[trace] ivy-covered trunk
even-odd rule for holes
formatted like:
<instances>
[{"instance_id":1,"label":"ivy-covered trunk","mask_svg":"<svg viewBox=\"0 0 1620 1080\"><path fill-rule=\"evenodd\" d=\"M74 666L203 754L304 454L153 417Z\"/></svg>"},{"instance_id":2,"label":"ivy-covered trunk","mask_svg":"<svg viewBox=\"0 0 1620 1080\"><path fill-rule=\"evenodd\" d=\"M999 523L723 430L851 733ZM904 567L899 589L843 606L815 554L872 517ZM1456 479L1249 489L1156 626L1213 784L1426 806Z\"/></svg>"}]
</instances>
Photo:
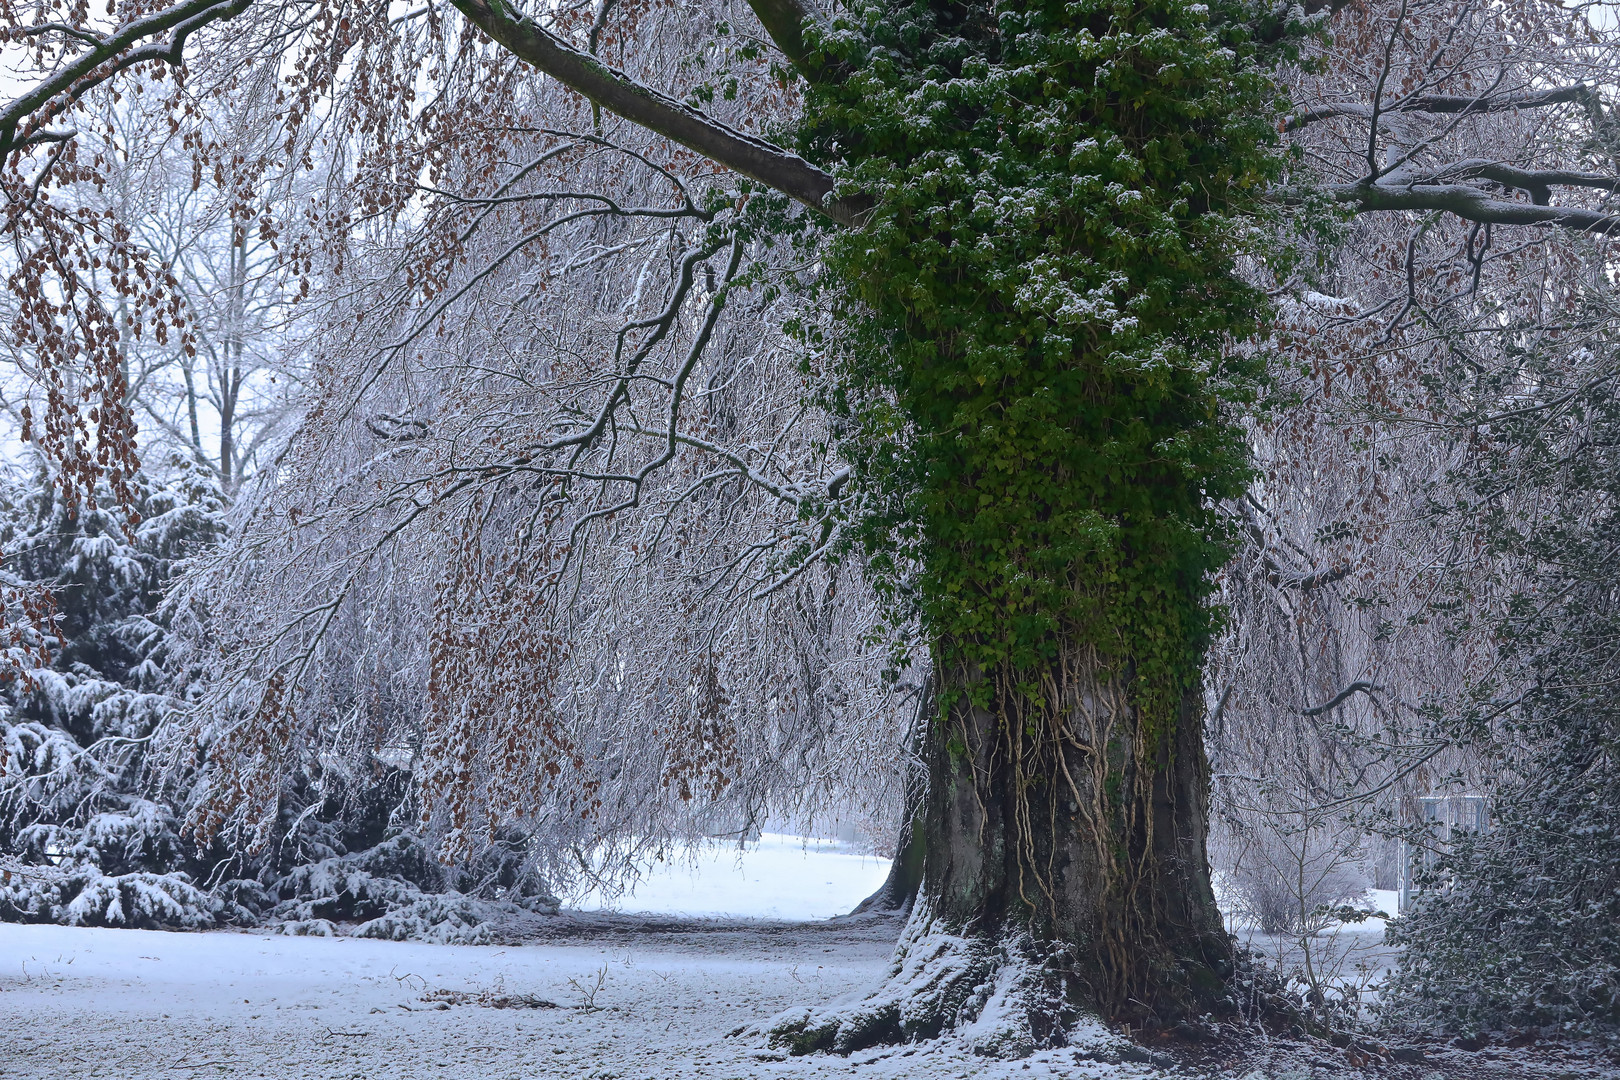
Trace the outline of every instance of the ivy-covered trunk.
<instances>
[{"instance_id":1,"label":"ivy-covered trunk","mask_svg":"<svg viewBox=\"0 0 1620 1080\"><path fill-rule=\"evenodd\" d=\"M880 1043L928 1039L949 1030L964 1031L978 1054L1019 1058L1035 1048L1069 1045L1087 1016L1127 1024L1134 1031L1170 1031L1237 1011L1229 983L1236 957L1214 901L1205 849L1208 777L1202 739L1202 700L1194 690L1158 722L1134 706L1129 677L1110 676L1091 646L1063 648L1043 681L1045 693L961 667L936 673L936 684L948 703L922 730L919 749L927 780L906 850L920 863L920 883L887 980L858 1002L784 1017L772 1031L772 1043L798 1053L828 1050L847 1053ZM1093 1051L1128 1060L1142 1050L1123 1043L1099 1046L1094 1024L1084 1037ZM871 906L893 906L898 886L893 876Z\"/></svg>"},{"instance_id":2,"label":"ivy-covered trunk","mask_svg":"<svg viewBox=\"0 0 1620 1080\"><path fill-rule=\"evenodd\" d=\"M1171 0L878 0L850 4L832 33L812 32L800 149L875 201L862 226L824 245L835 328L806 331L807 345L829 359L825 397L853 472L846 532L902 618L915 618L930 642L936 706L925 728L924 880L887 983L855 1007L778 1025L778 1038L795 1049L843 1049L973 1025L985 1053L1062 1040L1080 1012L1165 1025L1222 1008L1230 952L1212 898L1204 850L1206 782L1198 705L1204 652L1219 618L1206 601L1230 540L1217 504L1241 494L1250 477L1246 442L1235 415L1256 396L1264 365L1256 350L1232 349L1263 321L1267 301L1237 265L1266 259L1254 221L1283 164L1276 147L1281 102L1244 4Z\"/></svg>"},{"instance_id":3,"label":"ivy-covered trunk","mask_svg":"<svg viewBox=\"0 0 1620 1080\"><path fill-rule=\"evenodd\" d=\"M1191 693L1168 731L1143 725L1121 685L1100 680L1084 649L1065 653L1054 678L1057 707L1032 711L1021 695L996 696L990 708L974 705L968 695L928 729L925 754L929 782L924 812L926 848L922 909L948 929L990 941L1023 938L1044 964L1053 1000L1029 1019L1037 1034L1067 1008L1076 1007L1143 1026L1165 1026L1225 1008L1232 947L1216 910L1206 856L1207 770L1202 743L1200 699Z\"/></svg>"}]
</instances>

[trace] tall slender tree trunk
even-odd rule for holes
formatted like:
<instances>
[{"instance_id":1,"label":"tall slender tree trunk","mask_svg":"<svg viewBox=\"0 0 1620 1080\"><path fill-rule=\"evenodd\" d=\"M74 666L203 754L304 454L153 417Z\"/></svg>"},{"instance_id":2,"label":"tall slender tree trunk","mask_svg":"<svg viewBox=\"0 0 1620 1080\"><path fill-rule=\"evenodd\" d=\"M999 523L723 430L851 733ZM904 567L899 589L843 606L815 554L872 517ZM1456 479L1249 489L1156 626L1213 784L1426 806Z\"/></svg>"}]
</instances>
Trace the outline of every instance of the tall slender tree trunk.
<instances>
[{"instance_id":1,"label":"tall slender tree trunk","mask_svg":"<svg viewBox=\"0 0 1620 1080\"><path fill-rule=\"evenodd\" d=\"M184 379L190 439L193 449L201 454L202 444L198 414L198 397L196 388L194 367L190 360L182 358L181 366Z\"/></svg>"},{"instance_id":2,"label":"tall slender tree trunk","mask_svg":"<svg viewBox=\"0 0 1620 1080\"><path fill-rule=\"evenodd\" d=\"M236 416L243 376L243 355L245 339L246 236L244 228L237 227L234 233L231 254L227 316L228 324L224 351L225 363L219 377L219 412L220 416L219 469L222 482L227 491L234 491L240 480L236 466L237 450L234 439Z\"/></svg>"}]
</instances>

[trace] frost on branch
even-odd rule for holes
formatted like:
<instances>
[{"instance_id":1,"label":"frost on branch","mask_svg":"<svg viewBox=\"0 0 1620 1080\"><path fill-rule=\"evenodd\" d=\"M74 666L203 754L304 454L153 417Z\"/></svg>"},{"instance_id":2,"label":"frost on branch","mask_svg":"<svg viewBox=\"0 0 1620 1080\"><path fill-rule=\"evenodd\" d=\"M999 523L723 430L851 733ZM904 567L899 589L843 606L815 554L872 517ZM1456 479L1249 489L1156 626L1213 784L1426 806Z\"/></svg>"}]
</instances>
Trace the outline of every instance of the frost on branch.
<instances>
[{"instance_id":1,"label":"frost on branch","mask_svg":"<svg viewBox=\"0 0 1620 1080\"><path fill-rule=\"evenodd\" d=\"M0 691L0 920L134 928L202 929L228 924L289 923L296 934L315 927L376 937L460 941L488 940L494 918L555 909L555 902L506 847L493 846L456 869L439 865L421 841L391 820L412 798L407 772L373 760L355 771L306 762L280 794L276 845L253 855L189 834L182 821L186 805L206 789L210 773L187 762L156 776L152 760L174 750L170 718L186 706L203 676L187 640L174 631L195 614L184 604L164 600L163 590L181 560L207 550L224 530L224 500L210 475L183 460L171 462L168 478L136 477L138 524L96 506L70 511L41 477L0 485L0 538L5 544L7 583L54 594L57 617L43 646L52 666L27 668Z\"/></svg>"},{"instance_id":2,"label":"frost on branch","mask_svg":"<svg viewBox=\"0 0 1620 1080\"><path fill-rule=\"evenodd\" d=\"M753 221L708 222L702 193L715 177L649 168L638 144L567 138L515 122L474 145L458 137L444 165L444 191L502 193L496 206L436 201L422 251L442 281L420 296L387 250L354 256L351 287L323 327L321 354L332 370L281 465L244 490L243 529L190 585L216 615L207 640L219 677L191 720L209 759L211 799L194 804L199 824L258 839L279 827L273 793L306 761L363 776L377 753L407 764L416 802L390 823L418 835L438 859L474 860L510 829L550 890L613 888L684 841L802 824L816 811L893 813L909 686L882 643L890 627L858 572L835 562L848 475L828 451L824 420L808 408L803 352L777 328L801 310L790 287L760 284L792 273L789 253L752 240ZM563 119L579 106L545 89L539 102ZM513 249L512 237L538 231L546 245ZM611 191L611 205L558 192Z\"/></svg>"}]
</instances>

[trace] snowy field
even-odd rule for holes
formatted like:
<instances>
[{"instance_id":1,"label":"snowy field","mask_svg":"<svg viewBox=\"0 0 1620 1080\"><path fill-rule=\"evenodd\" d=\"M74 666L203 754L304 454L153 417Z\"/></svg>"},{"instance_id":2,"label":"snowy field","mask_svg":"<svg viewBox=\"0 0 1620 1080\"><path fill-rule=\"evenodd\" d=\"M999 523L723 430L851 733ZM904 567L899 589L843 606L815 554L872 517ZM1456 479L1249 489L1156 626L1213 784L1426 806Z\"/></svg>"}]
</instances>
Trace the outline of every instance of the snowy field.
<instances>
[{"instance_id":1,"label":"snowy field","mask_svg":"<svg viewBox=\"0 0 1620 1080\"><path fill-rule=\"evenodd\" d=\"M828 906L847 908L882 880L882 862L778 839L766 842L738 863L734 852L688 867L661 868L618 906L655 913L573 912L512 928L513 943L502 946L453 946L231 932L179 933L0 924L0 1077L100 1080L201 1077L277 1080L552 1080L746 1080L868 1077L878 1080L1069 1077L1136 1080L1167 1075L1151 1064L1107 1063L1081 1048L1044 1051L1018 1062L979 1058L960 1040L834 1056L788 1058L767 1048L758 1026L783 1010L860 994L882 979L900 926L892 917L862 917L809 922L673 917L727 911L821 914ZM1207 1064L1178 1074L1272 1080L1329 1080L1360 1075L1335 1050L1279 1046L1264 1069ZM1436 1071L1427 1066L1382 1073L1423 1080L1453 1077L1600 1076L1587 1069L1545 1071L1520 1062L1499 1070Z\"/></svg>"},{"instance_id":2,"label":"snowy field","mask_svg":"<svg viewBox=\"0 0 1620 1080\"><path fill-rule=\"evenodd\" d=\"M129 1080L163 1077L266 1078L270 1080L406 1080L422 1077L492 1080L680 1080L867 1076L935 1080L976 1077L1148 1077L1152 1066L1076 1061L1074 1050L1044 1053L1019 1062L988 1061L952 1042L792 1060L768 1047L758 1027L785 1009L829 1002L870 989L884 976L901 925L892 917L837 918L882 884L888 861L846 853L836 843L767 835L740 857L735 849L711 851L653 868L630 893L609 902L598 894L580 899L579 910L507 928L513 945L454 946L224 932L195 934L0 924L0 1063L0 1077Z\"/></svg>"},{"instance_id":3,"label":"snowy field","mask_svg":"<svg viewBox=\"0 0 1620 1080\"><path fill-rule=\"evenodd\" d=\"M390 1080L423 1077L529 1080L534 1077L612 1080L788 1074L810 1076L848 1074L847 1062L771 1063L757 1059L762 1045L724 1039L727 1032L797 1003L823 1001L877 979L893 942L893 921L868 920L856 927L793 930L716 924L711 933L666 935L603 919L584 923L585 939L517 947L451 946L228 933L196 934L0 924L0 1077L55 1078L240 1077ZM557 1007L527 1007L538 999Z\"/></svg>"},{"instance_id":4,"label":"snowy field","mask_svg":"<svg viewBox=\"0 0 1620 1080\"><path fill-rule=\"evenodd\" d=\"M705 849L652 868L628 894L609 900L594 892L572 905L582 910L610 910L704 918L722 916L783 920L822 920L845 914L881 886L889 871L890 860L852 853L836 841L766 833L743 854L731 846Z\"/></svg>"},{"instance_id":5,"label":"snowy field","mask_svg":"<svg viewBox=\"0 0 1620 1080\"><path fill-rule=\"evenodd\" d=\"M899 928L892 918L800 925L780 920L823 920L848 911L883 882L889 861L848 853L833 841L767 835L741 856L735 848L710 849L651 868L631 892L610 901L595 893L578 900L579 913L512 928L512 935L535 944L477 947L233 933L192 934L0 924L0 1073L0 1077L195 1077L346 1078L471 1077L486 1079L578 1076L582 1080L773 1075L784 1066L756 1040L725 1039L726 1034L794 1005L820 1003L870 985L881 976ZM786 1065L792 1075L845 1075L848 1062Z\"/></svg>"}]
</instances>

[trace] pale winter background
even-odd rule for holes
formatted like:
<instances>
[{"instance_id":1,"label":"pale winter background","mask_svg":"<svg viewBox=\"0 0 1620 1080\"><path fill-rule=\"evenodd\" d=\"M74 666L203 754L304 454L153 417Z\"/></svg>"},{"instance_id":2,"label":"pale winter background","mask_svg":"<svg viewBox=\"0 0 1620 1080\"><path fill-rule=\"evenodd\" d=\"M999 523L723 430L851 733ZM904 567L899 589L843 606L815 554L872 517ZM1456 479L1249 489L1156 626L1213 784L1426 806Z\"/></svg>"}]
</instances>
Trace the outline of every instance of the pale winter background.
<instances>
[{"instance_id":1,"label":"pale winter background","mask_svg":"<svg viewBox=\"0 0 1620 1080\"><path fill-rule=\"evenodd\" d=\"M888 860L841 851L838 842L767 835L740 857L734 849L701 851L684 864L654 867L633 892L605 908L599 896L585 896L580 912L530 918L501 928L511 944L468 946L229 932L186 933L0 924L0 1026L10 1034L0 1057L0 1077L121 1079L202 1076L304 1080L403 1078L643 1080L864 1076L928 1080L1037 1076L1130 1080L1166 1076L1163 1062L1104 1028L1077 1032L1071 1046L1001 1062L976 1053L972 1028L937 1045L882 1047L852 1055L791 1058L766 1044L762 1031L781 1012L863 995L887 973L901 921L894 914L836 918L881 885ZM1358 1071L1331 1048L1281 1039L1248 1059L1181 1064L1177 1074L1327 1080ZM1468 1076L1598 1078L1614 1071L1588 1051L1527 1057L1504 1049L1492 1062L1455 1054ZM1376 919L1324 931L1319 949L1336 949L1381 973L1390 957ZM1252 944L1288 952L1291 942L1236 918L1232 926ZM1420 1078L1455 1062L1442 1048L1410 1075ZM1374 892L1373 905L1388 905L1396 896Z\"/></svg>"},{"instance_id":2,"label":"pale winter background","mask_svg":"<svg viewBox=\"0 0 1620 1080\"><path fill-rule=\"evenodd\" d=\"M1137 1075L1184 1068L1257 1078L1605 1075L1620 1033L1620 43L1611 4L1538 0L1152 4L1180 29L1148 36L1178 61L1143 61L1141 77L1249 103L1254 116L1203 109L1221 139L1276 146L1196 283L1269 299L1259 329L1231 324L1185 355L1188 289L1173 289L1181 322L1133 339L1140 267L1069 249L1076 213L1112 229L1155 206L1179 238L1190 202L1138 182L1155 153L1004 100L1048 174L1002 190L988 170L939 219L970 224L974 242L907 249L1022 252L959 298L958 314L1026 318L1082 372L1178 369L1208 407L1193 432L1247 456L1219 500L1183 480L1231 553L1207 579L1223 613L1186 697L1169 838L1195 857L1144 857L1131 896L1085 909L1120 947L1035 955L1013 917L971 937L937 919L915 875L869 914L843 918L943 815L928 817L928 770L966 748L931 719L947 671L923 622L919 533L907 486L926 438L895 412L906 388L862 333L883 323L830 278L857 206L769 178L744 180L716 146L631 115L638 101L831 190L830 168L895 183L895 206L939 192L949 168L845 158L862 127L930 139L949 113L928 95L1006 91L998 44L964 60L956 36L933 42L905 93L844 78L817 81L767 0L0 0L0 1075L731 1077ZM1061 722L995 729L1076 800L989 757L978 804L1013 808L1019 874L1035 849L1105 834L1100 812L1087 829L1031 825L1124 797L1091 743ZM1182 928L1178 911L1219 929L1203 890L1205 849L1227 927L1256 951L1252 970L1231 971L1223 945L1203 958L1208 1015L1115 1000L1117 1032L1075 1005L1129 979L1172 998L1187 988L1126 969ZM917 30L906 2L787 4L788 21L845 19L846 61L885 68ZM955 1024L940 1040L787 1058L777 1032L894 1039ZM561 73L551 49L627 94L588 98ZM1107 721L1140 734L1143 762L1165 747L1119 694ZM1070 45L1108 5L1050 4ZM995 43L1021 4L974 6ZM851 129L826 95L867 87ZM1031 236L1061 248L1071 270L1019 248Z\"/></svg>"}]
</instances>

